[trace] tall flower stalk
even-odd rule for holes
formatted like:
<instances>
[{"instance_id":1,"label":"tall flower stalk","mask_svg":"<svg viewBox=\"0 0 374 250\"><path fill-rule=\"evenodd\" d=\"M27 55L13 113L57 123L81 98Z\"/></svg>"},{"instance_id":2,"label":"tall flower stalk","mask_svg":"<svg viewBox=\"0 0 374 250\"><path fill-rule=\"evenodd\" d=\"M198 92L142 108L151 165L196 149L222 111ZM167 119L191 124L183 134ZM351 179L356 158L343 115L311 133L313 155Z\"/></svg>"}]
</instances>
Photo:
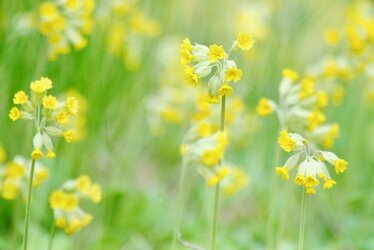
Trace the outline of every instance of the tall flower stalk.
<instances>
[{"instance_id":1,"label":"tall flower stalk","mask_svg":"<svg viewBox=\"0 0 374 250\"><path fill-rule=\"evenodd\" d=\"M298 250L302 250L304 245L305 226L306 213L307 199L308 196L306 195L305 186L302 191L301 207L300 214L300 220L299 233L299 237Z\"/></svg>"},{"instance_id":2,"label":"tall flower stalk","mask_svg":"<svg viewBox=\"0 0 374 250\"><path fill-rule=\"evenodd\" d=\"M227 54L222 45L213 44L208 46L198 44L192 45L187 37L181 45L181 62L184 67L186 81L195 88L201 78L209 78L206 102L213 104L217 104L221 103L220 124L220 128L218 132L212 135L206 135L206 138L199 138L190 133L190 140L186 140L185 150L183 154L185 159L193 161L200 158L198 165L199 172L206 178L208 186L215 186L214 204L213 208L212 229L210 249L214 250L216 246L216 241L219 201L220 189L221 182L227 179L229 183L237 178L241 179L238 183L225 188L227 194L234 192L244 185L247 181L242 178L242 173L233 171L223 163L224 153L227 143L227 135L225 132L225 118L226 96L233 94L233 87L229 84L235 84L242 78L242 70L238 68L235 62L229 58L232 51L238 48L245 51L253 47L254 41L248 33L240 32L237 38L233 43ZM230 178L231 172L235 174Z\"/></svg>"},{"instance_id":3,"label":"tall flower stalk","mask_svg":"<svg viewBox=\"0 0 374 250\"><path fill-rule=\"evenodd\" d=\"M20 119L31 120L34 122L36 132L33 139L33 150L31 154L32 159L29 177L25 218L23 244L23 250L26 250L28 245L28 236L30 219L32 195L32 190L36 183L34 180L34 173L36 161L42 159L44 155L43 150L45 148L47 159L51 159L56 157L52 141L51 136L58 136L62 137L68 142L72 142L72 131L69 122L69 118L71 115L76 116L78 112L78 103L75 98L69 97L64 101L60 101L55 97L51 95L47 95L47 91L52 88L52 81L47 78L43 77L39 80L34 81L30 83L31 93L31 98L23 91L19 91L14 95L13 102L16 106L12 108L9 113L10 120L16 121Z\"/></svg>"}]
</instances>

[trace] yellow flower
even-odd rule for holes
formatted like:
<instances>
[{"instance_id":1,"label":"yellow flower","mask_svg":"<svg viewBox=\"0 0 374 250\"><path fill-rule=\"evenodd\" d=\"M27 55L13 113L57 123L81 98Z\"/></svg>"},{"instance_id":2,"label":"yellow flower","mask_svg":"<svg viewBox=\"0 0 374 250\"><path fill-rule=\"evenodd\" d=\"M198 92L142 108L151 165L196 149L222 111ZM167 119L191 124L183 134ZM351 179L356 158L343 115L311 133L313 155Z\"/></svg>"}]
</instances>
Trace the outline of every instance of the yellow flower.
<instances>
[{"instance_id":1,"label":"yellow flower","mask_svg":"<svg viewBox=\"0 0 374 250\"><path fill-rule=\"evenodd\" d=\"M97 184L93 184L91 187L90 191L90 195L92 202L97 203L99 203L101 201L102 197L102 191L99 185Z\"/></svg>"},{"instance_id":2,"label":"yellow flower","mask_svg":"<svg viewBox=\"0 0 374 250\"><path fill-rule=\"evenodd\" d=\"M335 160L334 163L335 170L337 174L345 172L346 168L347 170L347 165L348 165L347 161L346 161L342 159L337 159L339 160Z\"/></svg>"},{"instance_id":3,"label":"yellow flower","mask_svg":"<svg viewBox=\"0 0 374 250\"><path fill-rule=\"evenodd\" d=\"M227 96L232 94L233 90L233 88L227 84L223 84L220 88L219 91L219 95L223 96L227 95Z\"/></svg>"},{"instance_id":4,"label":"yellow flower","mask_svg":"<svg viewBox=\"0 0 374 250\"><path fill-rule=\"evenodd\" d=\"M57 7L54 3L50 2L46 2L42 3L39 9L40 14L42 17L53 18L57 16L58 15L58 11Z\"/></svg>"},{"instance_id":5,"label":"yellow flower","mask_svg":"<svg viewBox=\"0 0 374 250\"><path fill-rule=\"evenodd\" d=\"M319 182L315 177L311 176L307 176L305 179L305 180L304 184L306 188L316 186L320 183Z\"/></svg>"},{"instance_id":6,"label":"yellow flower","mask_svg":"<svg viewBox=\"0 0 374 250\"><path fill-rule=\"evenodd\" d=\"M323 108L328 106L328 97L326 92L322 91L321 91L317 93L317 103L318 107Z\"/></svg>"},{"instance_id":7,"label":"yellow flower","mask_svg":"<svg viewBox=\"0 0 374 250\"><path fill-rule=\"evenodd\" d=\"M35 187L39 186L42 182L46 180L49 175L49 174L48 170L44 169L39 169L36 174L35 178L33 182L33 186Z\"/></svg>"},{"instance_id":8,"label":"yellow flower","mask_svg":"<svg viewBox=\"0 0 374 250\"><path fill-rule=\"evenodd\" d=\"M64 206L63 208L67 211L71 211L75 210L78 206L78 199L76 195L72 194L65 194L65 199Z\"/></svg>"},{"instance_id":9,"label":"yellow flower","mask_svg":"<svg viewBox=\"0 0 374 250\"><path fill-rule=\"evenodd\" d=\"M297 72L291 69L287 69L289 68L285 69L282 72L283 77L284 77L290 80L295 81L299 78L297 77L299 77Z\"/></svg>"},{"instance_id":10,"label":"yellow flower","mask_svg":"<svg viewBox=\"0 0 374 250\"><path fill-rule=\"evenodd\" d=\"M308 119L308 123L309 121L308 130L312 132L316 127L325 122L326 118L324 114L321 112L317 110L314 111L309 114Z\"/></svg>"},{"instance_id":11,"label":"yellow flower","mask_svg":"<svg viewBox=\"0 0 374 250\"><path fill-rule=\"evenodd\" d=\"M298 185L303 185L305 182L305 177L302 175L300 174L296 176L294 180L294 182Z\"/></svg>"},{"instance_id":12,"label":"yellow flower","mask_svg":"<svg viewBox=\"0 0 374 250\"><path fill-rule=\"evenodd\" d=\"M78 113L79 105L78 100L74 97L68 97L66 101L66 107L65 105L66 111L70 114L77 115Z\"/></svg>"},{"instance_id":13,"label":"yellow flower","mask_svg":"<svg viewBox=\"0 0 374 250\"><path fill-rule=\"evenodd\" d=\"M314 195L316 192L314 188L312 187L308 187L305 189L305 193L310 195Z\"/></svg>"},{"instance_id":14,"label":"yellow flower","mask_svg":"<svg viewBox=\"0 0 374 250\"><path fill-rule=\"evenodd\" d=\"M226 70L225 75L225 80L228 81L232 81L237 82L241 79L242 75L242 70L239 69L234 67L235 68L230 68Z\"/></svg>"},{"instance_id":15,"label":"yellow flower","mask_svg":"<svg viewBox=\"0 0 374 250\"><path fill-rule=\"evenodd\" d=\"M284 167L276 167L276 169L275 170L277 175L281 175L283 179L287 180L289 179L289 175L288 168Z\"/></svg>"},{"instance_id":16,"label":"yellow flower","mask_svg":"<svg viewBox=\"0 0 374 250\"><path fill-rule=\"evenodd\" d=\"M16 121L22 117L21 111L16 107L14 107L10 110L9 115L9 116L12 121Z\"/></svg>"},{"instance_id":17,"label":"yellow flower","mask_svg":"<svg viewBox=\"0 0 374 250\"><path fill-rule=\"evenodd\" d=\"M301 83L301 90L299 95L301 99L303 99L310 96L314 93L314 83L312 79L308 78L304 78Z\"/></svg>"},{"instance_id":18,"label":"yellow flower","mask_svg":"<svg viewBox=\"0 0 374 250\"><path fill-rule=\"evenodd\" d=\"M273 107L269 101L269 100L265 98L261 98L256 108L257 113L261 116L266 116L272 113L273 111Z\"/></svg>"},{"instance_id":19,"label":"yellow flower","mask_svg":"<svg viewBox=\"0 0 374 250\"><path fill-rule=\"evenodd\" d=\"M56 109L58 105L58 101L57 98L51 95L47 96L44 96L43 99L42 103L45 108L48 109L52 110Z\"/></svg>"},{"instance_id":20,"label":"yellow flower","mask_svg":"<svg viewBox=\"0 0 374 250\"><path fill-rule=\"evenodd\" d=\"M52 209L63 208L65 207L66 196L64 192L60 190L56 190L50 195L49 202Z\"/></svg>"},{"instance_id":21,"label":"yellow flower","mask_svg":"<svg viewBox=\"0 0 374 250\"><path fill-rule=\"evenodd\" d=\"M35 148L31 154L31 157L36 160L38 160L42 158L43 157L43 153L39 148Z\"/></svg>"},{"instance_id":22,"label":"yellow flower","mask_svg":"<svg viewBox=\"0 0 374 250\"><path fill-rule=\"evenodd\" d=\"M248 33L244 32L240 32L237 39L237 43L240 49L247 51L253 47L255 41L254 40Z\"/></svg>"},{"instance_id":23,"label":"yellow flower","mask_svg":"<svg viewBox=\"0 0 374 250\"><path fill-rule=\"evenodd\" d=\"M192 45L189 39L187 38L186 37L183 41L183 42L180 47L181 47L181 64L185 65L189 64L192 60L192 53L191 55L192 49Z\"/></svg>"},{"instance_id":24,"label":"yellow flower","mask_svg":"<svg viewBox=\"0 0 374 250\"><path fill-rule=\"evenodd\" d=\"M28 99L28 97L24 91L19 91L14 95L13 102L13 103L17 105L18 104L23 104L27 103Z\"/></svg>"},{"instance_id":25,"label":"yellow flower","mask_svg":"<svg viewBox=\"0 0 374 250\"><path fill-rule=\"evenodd\" d=\"M185 74L185 78L189 84L193 86L193 87L197 87L196 86L198 82L199 75L194 73L194 69L193 68L189 66L185 66L184 69Z\"/></svg>"},{"instance_id":26,"label":"yellow flower","mask_svg":"<svg viewBox=\"0 0 374 250\"><path fill-rule=\"evenodd\" d=\"M67 224L67 222L65 218L59 217L55 219L55 223L56 227L60 228L64 228Z\"/></svg>"},{"instance_id":27,"label":"yellow flower","mask_svg":"<svg viewBox=\"0 0 374 250\"><path fill-rule=\"evenodd\" d=\"M226 56L226 54L224 50L223 46L219 46L215 44L209 46L209 54L208 52L209 61L213 63L220 59L224 59Z\"/></svg>"},{"instance_id":28,"label":"yellow flower","mask_svg":"<svg viewBox=\"0 0 374 250\"><path fill-rule=\"evenodd\" d=\"M211 187L215 185L219 182L219 180L218 176L215 175L211 177L208 181L208 183L207 183L209 187Z\"/></svg>"},{"instance_id":29,"label":"yellow flower","mask_svg":"<svg viewBox=\"0 0 374 250\"><path fill-rule=\"evenodd\" d=\"M78 191L84 194L88 194L90 190L91 186L91 181L90 177L86 175L81 175L77 180L77 187Z\"/></svg>"},{"instance_id":30,"label":"yellow flower","mask_svg":"<svg viewBox=\"0 0 374 250\"><path fill-rule=\"evenodd\" d=\"M336 181L335 181L330 178L328 179L326 179L324 185L323 189L324 188L325 189L329 189L333 187L336 183Z\"/></svg>"},{"instance_id":31,"label":"yellow flower","mask_svg":"<svg viewBox=\"0 0 374 250\"><path fill-rule=\"evenodd\" d=\"M46 159L47 158L48 159L52 159L56 157L56 155L52 150L48 150L47 153Z\"/></svg>"},{"instance_id":32,"label":"yellow flower","mask_svg":"<svg viewBox=\"0 0 374 250\"><path fill-rule=\"evenodd\" d=\"M211 150L205 150L201 156L201 162L206 165L211 166L217 165L222 158L223 157L223 153L222 150L213 149Z\"/></svg>"},{"instance_id":33,"label":"yellow flower","mask_svg":"<svg viewBox=\"0 0 374 250\"><path fill-rule=\"evenodd\" d=\"M15 182L11 181L7 181L3 184L2 191L2 196L3 198L8 200L12 200L16 198L19 191L18 187L16 186Z\"/></svg>"},{"instance_id":34,"label":"yellow flower","mask_svg":"<svg viewBox=\"0 0 374 250\"><path fill-rule=\"evenodd\" d=\"M6 169L6 174L7 178L16 179L14 178L23 177L25 175L25 171L24 166L16 163L11 162L13 163L9 163Z\"/></svg>"},{"instance_id":35,"label":"yellow flower","mask_svg":"<svg viewBox=\"0 0 374 250\"><path fill-rule=\"evenodd\" d=\"M66 142L70 143L70 141L71 143L73 139L73 135L72 130L68 130L62 133L62 134Z\"/></svg>"},{"instance_id":36,"label":"yellow flower","mask_svg":"<svg viewBox=\"0 0 374 250\"><path fill-rule=\"evenodd\" d=\"M205 137L210 135L213 134L214 130L212 125L206 122L202 122L198 124L198 132L200 137Z\"/></svg>"},{"instance_id":37,"label":"yellow flower","mask_svg":"<svg viewBox=\"0 0 374 250\"><path fill-rule=\"evenodd\" d=\"M30 87L33 92L38 94L42 94L43 93L47 90L52 88L52 82L49 78L43 77L39 80L38 80L31 82Z\"/></svg>"},{"instance_id":38,"label":"yellow flower","mask_svg":"<svg viewBox=\"0 0 374 250\"><path fill-rule=\"evenodd\" d=\"M61 111L57 114L56 118L57 122L61 124L65 124L68 123L69 119L68 114L66 111Z\"/></svg>"},{"instance_id":39,"label":"yellow flower","mask_svg":"<svg viewBox=\"0 0 374 250\"><path fill-rule=\"evenodd\" d=\"M329 29L331 30L327 30L324 35L325 39L328 44L332 46L336 46L339 42L340 38L339 31L334 29Z\"/></svg>"},{"instance_id":40,"label":"yellow flower","mask_svg":"<svg viewBox=\"0 0 374 250\"><path fill-rule=\"evenodd\" d=\"M280 146L283 150L287 152L291 152L296 146L296 141L288 134L286 130L282 130L278 139L278 142Z\"/></svg>"}]
</instances>

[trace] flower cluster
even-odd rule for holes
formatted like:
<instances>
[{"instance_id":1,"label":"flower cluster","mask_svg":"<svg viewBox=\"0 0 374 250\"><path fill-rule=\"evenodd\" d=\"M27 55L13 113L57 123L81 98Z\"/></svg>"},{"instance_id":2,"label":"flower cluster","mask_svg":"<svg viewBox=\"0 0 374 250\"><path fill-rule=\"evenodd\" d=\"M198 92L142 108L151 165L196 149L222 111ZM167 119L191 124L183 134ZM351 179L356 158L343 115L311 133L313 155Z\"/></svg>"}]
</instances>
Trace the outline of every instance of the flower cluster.
<instances>
[{"instance_id":1,"label":"flower cluster","mask_svg":"<svg viewBox=\"0 0 374 250\"><path fill-rule=\"evenodd\" d=\"M27 196L27 192L30 181L28 173L30 172L31 165L30 161L20 156L16 156L12 161L10 161L4 165L0 165L0 193L1 197L5 199L10 200L16 199L19 193L24 200ZM48 170L42 165L37 161L35 165L35 170L33 182L33 187L37 187L46 180L49 174Z\"/></svg>"},{"instance_id":2,"label":"flower cluster","mask_svg":"<svg viewBox=\"0 0 374 250\"><path fill-rule=\"evenodd\" d=\"M298 81L299 76L298 73L290 69L285 69L283 72L283 76L279 88L279 103L269 100L265 98L261 98L256 109L258 114L262 116L267 116L271 114L275 111L277 114L282 128L286 128L290 131L298 133L308 138L313 138L325 147L329 148L333 146L333 143L339 132L339 128L337 124L325 124L326 118L322 111L328 104L328 98L326 92L322 91L316 90L315 86L315 82L313 78L308 76Z\"/></svg>"},{"instance_id":3,"label":"flower cluster","mask_svg":"<svg viewBox=\"0 0 374 250\"><path fill-rule=\"evenodd\" d=\"M85 212L80 206L80 201L84 199L88 199L95 203L99 203L102 198L102 193L99 185L91 181L90 177L83 175L74 180L69 180L63 184L61 188L52 192L49 199L50 205L54 212L55 223L58 228L63 228L66 234L72 234L79 231L91 223L93 216Z\"/></svg>"},{"instance_id":4,"label":"flower cluster","mask_svg":"<svg viewBox=\"0 0 374 250\"><path fill-rule=\"evenodd\" d=\"M188 38L185 39L181 45L181 62L184 67L185 78L190 85L196 87L199 80L206 77L209 77L208 84L208 101L211 103L220 103L220 96L229 95L233 92L233 88L228 83L236 83L242 78L242 71L237 66L235 62L229 58L232 50L238 48L247 51L253 47L254 41L248 33L240 32L237 39L233 43L227 54L222 45L213 44L208 47L207 46L198 44L192 45Z\"/></svg>"},{"instance_id":5,"label":"flower cluster","mask_svg":"<svg viewBox=\"0 0 374 250\"><path fill-rule=\"evenodd\" d=\"M160 25L158 21L150 17L138 7L135 1L113 0L115 1L109 1L110 9L108 12L108 16L111 20L108 28L107 39L107 43L109 52L122 59L126 68L130 70L137 70L141 63L143 49L142 45L144 38L152 38L157 36L160 32Z\"/></svg>"},{"instance_id":6,"label":"flower cluster","mask_svg":"<svg viewBox=\"0 0 374 250\"><path fill-rule=\"evenodd\" d=\"M47 95L47 91L52 88L52 81L47 78L43 77L39 80L34 81L30 83L31 93L31 98L23 91L18 91L14 96L13 103L18 106L11 108L9 116L12 121L16 121L20 119L33 120L35 124L36 133L33 139L33 143L34 149L30 156L34 159L40 159L44 156L43 149L45 146L47 153L46 157L49 159L56 157L52 143L51 136L62 136L67 142L71 142L73 138L73 134L72 129L66 129L69 125L69 117L78 115L78 101L73 97L67 97L65 101L59 101L54 95Z\"/></svg>"},{"instance_id":7,"label":"flower cluster","mask_svg":"<svg viewBox=\"0 0 374 250\"><path fill-rule=\"evenodd\" d=\"M49 48L49 60L56 60L59 55L70 53L71 45L77 50L84 48L87 44L87 40L84 36L91 33L93 25L93 20L92 16L95 6L95 0L63 0L59 1L47 1L42 3L39 8L39 31L48 38Z\"/></svg>"},{"instance_id":8,"label":"flower cluster","mask_svg":"<svg viewBox=\"0 0 374 250\"><path fill-rule=\"evenodd\" d=\"M304 186L307 194L315 194L315 189L319 184L319 179L324 181L323 189L331 189L336 183L336 181L332 179L325 163L326 162L334 166L336 174L343 173L347 168L348 163L345 160L341 159L332 152L319 150L316 146L308 141L300 135L295 133L289 133L285 130L282 130L278 139L279 146L285 151L294 153L285 163L284 166L276 167L276 173L288 181L289 177L289 172L295 168L297 168L297 172L294 180L296 184Z\"/></svg>"},{"instance_id":9,"label":"flower cluster","mask_svg":"<svg viewBox=\"0 0 374 250\"><path fill-rule=\"evenodd\" d=\"M193 166L197 166L198 172L203 176L206 181L208 186L211 187L219 183L221 184L224 194L230 195L235 193L247 185L248 179L244 172L240 169L229 164L221 164L228 141L227 134L222 132L208 133L202 137L201 132L201 127L193 126L188 132L185 138L184 143L181 148L184 164L193 164ZM209 124L205 125L209 127Z\"/></svg>"}]
</instances>

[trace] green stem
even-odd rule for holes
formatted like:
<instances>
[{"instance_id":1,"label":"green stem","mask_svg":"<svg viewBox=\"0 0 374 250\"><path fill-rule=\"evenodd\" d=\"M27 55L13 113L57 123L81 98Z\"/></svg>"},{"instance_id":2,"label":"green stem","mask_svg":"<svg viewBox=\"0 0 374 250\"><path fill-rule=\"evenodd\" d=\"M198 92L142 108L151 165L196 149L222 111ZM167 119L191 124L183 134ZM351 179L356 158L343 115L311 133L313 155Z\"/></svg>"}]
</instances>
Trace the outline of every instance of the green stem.
<instances>
[{"instance_id":1,"label":"green stem","mask_svg":"<svg viewBox=\"0 0 374 250\"><path fill-rule=\"evenodd\" d=\"M306 210L307 200L307 196L305 191L305 187L303 187L301 203L300 219L299 238L298 250L303 250L304 243L305 225Z\"/></svg>"},{"instance_id":2,"label":"green stem","mask_svg":"<svg viewBox=\"0 0 374 250\"><path fill-rule=\"evenodd\" d=\"M25 217L24 235L23 240L23 250L27 250L28 233L29 223L30 211L31 199L33 183L33 179L35 164L35 159L32 159L31 166L29 182L28 193L26 208Z\"/></svg>"},{"instance_id":3,"label":"green stem","mask_svg":"<svg viewBox=\"0 0 374 250\"><path fill-rule=\"evenodd\" d=\"M215 193L214 210L213 214L212 227L211 246L211 250L215 250L216 244L216 238L217 218L219 201L219 194L220 184L218 183L216 184ZM225 126L225 106L226 100L225 96L222 96L221 109L220 132L224 132ZM221 165L222 167L223 161L223 157L220 163Z\"/></svg>"},{"instance_id":4,"label":"green stem","mask_svg":"<svg viewBox=\"0 0 374 250\"><path fill-rule=\"evenodd\" d=\"M54 221L53 219L52 224L50 235L48 247L48 250L52 250L52 248L55 232L55 226Z\"/></svg>"},{"instance_id":5,"label":"green stem","mask_svg":"<svg viewBox=\"0 0 374 250\"><path fill-rule=\"evenodd\" d=\"M186 169L186 165L183 161L182 168L182 170L180 178L179 186L178 203L177 214L176 218L176 222L174 231L172 247L171 249L174 250L176 249L179 231L181 222L181 218L183 211L184 206L185 188L185 181Z\"/></svg>"}]
</instances>

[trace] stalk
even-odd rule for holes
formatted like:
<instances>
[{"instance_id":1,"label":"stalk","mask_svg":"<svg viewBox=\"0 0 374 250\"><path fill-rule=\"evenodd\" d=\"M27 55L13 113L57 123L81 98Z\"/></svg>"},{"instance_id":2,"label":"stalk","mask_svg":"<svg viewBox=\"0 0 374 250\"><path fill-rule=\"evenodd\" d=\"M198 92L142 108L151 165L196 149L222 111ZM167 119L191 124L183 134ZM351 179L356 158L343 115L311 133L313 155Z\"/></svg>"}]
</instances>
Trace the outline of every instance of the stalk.
<instances>
[{"instance_id":1,"label":"stalk","mask_svg":"<svg viewBox=\"0 0 374 250\"><path fill-rule=\"evenodd\" d=\"M23 250L27 250L28 233L29 225L30 209L32 192L33 182L34 171L35 165L35 159L32 159L31 166L29 182L28 193L26 208L25 215L24 235L23 240Z\"/></svg>"},{"instance_id":2,"label":"stalk","mask_svg":"<svg viewBox=\"0 0 374 250\"><path fill-rule=\"evenodd\" d=\"M48 250L52 250L53 243L55 232L55 226L54 221L53 219L52 224L50 235L48 247Z\"/></svg>"},{"instance_id":3,"label":"stalk","mask_svg":"<svg viewBox=\"0 0 374 250\"><path fill-rule=\"evenodd\" d=\"M303 250L304 243L305 227L306 208L307 202L307 196L305 191L305 187L303 187L302 194L301 204L300 219L299 238L298 250Z\"/></svg>"},{"instance_id":4,"label":"stalk","mask_svg":"<svg viewBox=\"0 0 374 250\"><path fill-rule=\"evenodd\" d=\"M214 213L213 211L213 214L212 227L211 246L211 250L215 250L216 244L216 235L217 221L217 217L219 201L219 190L220 186L219 181L216 185L215 190ZM223 132L224 132L225 126L225 103L226 101L225 96L222 96L221 108L221 112L220 131ZM220 165L221 163L221 167L223 163L223 159L222 159Z\"/></svg>"}]
</instances>

